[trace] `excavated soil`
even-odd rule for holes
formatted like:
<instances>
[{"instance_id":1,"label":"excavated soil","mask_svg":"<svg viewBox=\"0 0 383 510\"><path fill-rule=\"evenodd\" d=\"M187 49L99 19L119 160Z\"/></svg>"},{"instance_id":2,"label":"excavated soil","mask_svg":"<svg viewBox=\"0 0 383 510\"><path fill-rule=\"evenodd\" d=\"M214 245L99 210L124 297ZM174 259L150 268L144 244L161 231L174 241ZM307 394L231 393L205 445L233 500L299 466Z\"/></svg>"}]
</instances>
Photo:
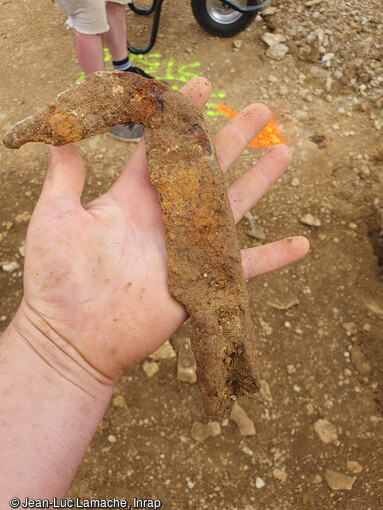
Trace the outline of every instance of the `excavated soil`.
<instances>
[{"instance_id":1,"label":"excavated soil","mask_svg":"<svg viewBox=\"0 0 383 510\"><path fill-rule=\"evenodd\" d=\"M248 221L242 220L237 229L242 248L296 234L308 237L312 248L304 260L247 283L258 343L262 393L238 401L255 425L255 435L243 436L232 420L223 420L213 436L199 443L190 435L194 422L206 422L197 386L177 379L177 356L154 361L159 369L152 377L144 361L122 376L110 405L67 495L72 498L157 498L165 509L261 510L314 509L378 510L383 507L383 379L382 189L383 25L380 0L272 2L273 10L258 19L244 32L230 39L215 38L201 30L193 17L189 2L164 1L157 45L148 56L134 62L178 87L191 75L205 75L212 83L214 96L205 111L211 135L218 131L228 120L216 107L221 104L234 113L253 101L268 104L294 154L292 166L252 210L264 241L248 236ZM0 118L2 134L17 121L34 112L76 81L81 72L74 54L71 34L54 2L3 0L0 4ZM47 163L44 146L30 144L15 152L0 146L0 268L0 305L0 328L4 329L16 310L22 294L23 247L28 220L39 195ZM107 189L121 170L133 147L101 134L79 144L88 170L84 202ZM129 40L142 46L148 38L148 21L128 13ZM231 170L227 180L232 181L267 150L249 147ZM279 60L272 59L262 37L265 32L281 35L288 52ZM187 323L170 341L177 351L182 339L191 334ZM347 476L348 490L335 488L333 471ZM302 223L301 217L310 214L318 227ZM318 434L319 426L327 423L326 435Z\"/></svg>"}]
</instances>

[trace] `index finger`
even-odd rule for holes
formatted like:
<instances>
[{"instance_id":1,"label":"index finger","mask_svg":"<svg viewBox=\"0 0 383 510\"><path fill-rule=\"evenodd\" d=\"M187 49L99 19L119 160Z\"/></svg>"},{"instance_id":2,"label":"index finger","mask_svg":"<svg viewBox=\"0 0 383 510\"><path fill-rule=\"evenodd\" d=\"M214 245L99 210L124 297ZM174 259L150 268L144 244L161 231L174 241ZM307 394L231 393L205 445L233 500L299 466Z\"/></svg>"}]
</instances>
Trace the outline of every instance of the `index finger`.
<instances>
[{"instance_id":1,"label":"index finger","mask_svg":"<svg viewBox=\"0 0 383 510\"><path fill-rule=\"evenodd\" d=\"M216 149L217 157L223 172L226 172L252 140L261 132L268 123L270 119L270 112L267 107L260 103L256 103L246 107L237 115L218 133L214 139Z\"/></svg>"}]
</instances>

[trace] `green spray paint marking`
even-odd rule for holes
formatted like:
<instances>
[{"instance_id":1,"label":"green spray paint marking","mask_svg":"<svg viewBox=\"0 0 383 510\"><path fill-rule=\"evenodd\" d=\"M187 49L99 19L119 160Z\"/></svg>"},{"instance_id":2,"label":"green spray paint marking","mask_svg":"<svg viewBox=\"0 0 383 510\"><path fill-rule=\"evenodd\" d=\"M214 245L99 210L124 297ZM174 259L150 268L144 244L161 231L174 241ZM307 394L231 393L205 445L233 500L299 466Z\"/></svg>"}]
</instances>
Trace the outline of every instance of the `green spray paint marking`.
<instances>
[{"instance_id":1,"label":"green spray paint marking","mask_svg":"<svg viewBox=\"0 0 383 510\"><path fill-rule=\"evenodd\" d=\"M202 74L199 71L201 64L197 61L179 65L173 60L165 61L161 59L161 55L158 53L152 53L148 55L135 55L131 56L131 60L134 66L139 67L149 74L154 75L157 79L169 82L172 87L177 90L184 84L192 79L200 76ZM216 106L215 99L222 99L226 97L225 92L215 92L211 94L210 100L206 105L206 115L210 117L216 117L224 115L221 111L217 110Z\"/></svg>"},{"instance_id":2,"label":"green spray paint marking","mask_svg":"<svg viewBox=\"0 0 383 510\"><path fill-rule=\"evenodd\" d=\"M198 71L201 65L198 61L180 65L173 60L166 61L161 58L161 54L156 52L146 55L131 55L130 58L133 66L137 66L144 70L147 74L155 76L159 80L170 82L171 87L177 90L184 84L201 75ZM213 92L208 103L206 105L206 115L212 118L224 115L221 111L217 110L217 105L215 99L221 100L227 96L224 92ZM111 62L111 56L108 49L104 47L104 62ZM80 81L85 77L84 72L76 79L76 83Z\"/></svg>"},{"instance_id":3,"label":"green spray paint marking","mask_svg":"<svg viewBox=\"0 0 383 510\"><path fill-rule=\"evenodd\" d=\"M140 67L142 69L147 73L155 76L158 80L173 81L181 83L186 83L191 79L199 76L199 73L192 70L201 66L199 62L194 62L187 64L179 65L173 60L166 61L160 60L162 56L158 53L153 53L149 55L135 55L131 56L131 60L134 66Z\"/></svg>"},{"instance_id":4,"label":"green spray paint marking","mask_svg":"<svg viewBox=\"0 0 383 510\"><path fill-rule=\"evenodd\" d=\"M221 116L224 114L219 110L217 110L217 106L214 102L210 101L206 103L206 109L207 107L206 115L210 117L214 117ZM226 97L226 94L222 92L213 92L210 97L210 99L213 98L222 99Z\"/></svg>"},{"instance_id":5,"label":"green spray paint marking","mask_svg":"<svg viewBox=\"0 0 383 510\"><path fill-rule=\"evenodd\" d=\"M112 58L109 52L108 48L104 47L103 49L104 53L104 62L107 62L112 60Z\"/></svg>"}]
</instances>

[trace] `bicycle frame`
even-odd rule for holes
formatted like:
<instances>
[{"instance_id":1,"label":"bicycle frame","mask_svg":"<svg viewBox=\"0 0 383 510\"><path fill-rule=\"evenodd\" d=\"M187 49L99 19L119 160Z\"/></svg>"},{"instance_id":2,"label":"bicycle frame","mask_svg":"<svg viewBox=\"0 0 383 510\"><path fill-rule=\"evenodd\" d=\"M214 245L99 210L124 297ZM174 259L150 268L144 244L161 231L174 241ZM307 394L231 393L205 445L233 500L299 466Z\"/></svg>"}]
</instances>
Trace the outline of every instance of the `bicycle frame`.
<instances>
[{"instance_id":1,"label":"bicycle frame","mask_svg":"<svg viewBox=\"0 0 383 510\"><path fill-rule=\"evenodd\" d=\"M153 21L150 40L148 45L141 49L137 49L133 47L127 42L127 47L130 52L134 54L144 54L149 52L153 47L156 41L158 30L159 22L163 0L153 0L152 6L146 9L141 9L136 7L133 3L133 1L128 4L129 8L135 13L141 15L148 15L154 13Z\"/></svg>"},{"instance_id":2,"label":"bicycle frame","mask_svg":"<svg viewBox=\"0 0 383 510\"><path fill-rule=\"evenodd\" d=\"M162 4L164 0L153 0L153 4L149 7L145 9L138 8L134 4L132 0L128 5L133 12L139 15L149 15L154 13L152 28L149 44L145 47L140 49L135 48L128 43L127 42L127 47L130 52L134 54L144 54L149 52L153 47L156 41L158 30L161 11ZM258 5L243 7L237 5L230 0L219 0L225 5L241 13L248 13L259 12L267 8L270 4L272 0L265 0Z\"/></svg>"}]
</instances>

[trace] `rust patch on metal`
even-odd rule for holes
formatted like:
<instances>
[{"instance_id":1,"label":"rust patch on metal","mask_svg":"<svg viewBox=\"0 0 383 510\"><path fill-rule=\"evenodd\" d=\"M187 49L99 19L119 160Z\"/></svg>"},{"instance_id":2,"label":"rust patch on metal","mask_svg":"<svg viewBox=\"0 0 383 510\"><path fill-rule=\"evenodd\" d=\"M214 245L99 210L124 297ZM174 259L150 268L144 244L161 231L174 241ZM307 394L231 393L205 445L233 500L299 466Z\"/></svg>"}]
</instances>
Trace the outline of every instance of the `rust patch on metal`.
<instances>
[{"instance_id":1,"label":"rust patch on metal","mask_svg":"<svg viewBox=\"0 0 383 510\"><path fill-rule=\"evenodd\" d=\"M169 263L169 290L173 297L185 307L190 316L193 331L191 342L197 365L197 376L205 411L210 416L219 417L230 409L235 398L241 395L250 395L258 390L254 329L252 325L247 292L241 265L240 249L224 180L202 115L192 102L179 93L154 80L148 80L132 73L106 72L92 75L62 94L50 105L16 125L5 135L4 144L10 148L17 148L29 141L42 141L56 146L86 138L105 131L111 126L124 123L141 124L145 127L145 140L151 182L158 192L163 215Z\"/></svg>"}]
</instances>

